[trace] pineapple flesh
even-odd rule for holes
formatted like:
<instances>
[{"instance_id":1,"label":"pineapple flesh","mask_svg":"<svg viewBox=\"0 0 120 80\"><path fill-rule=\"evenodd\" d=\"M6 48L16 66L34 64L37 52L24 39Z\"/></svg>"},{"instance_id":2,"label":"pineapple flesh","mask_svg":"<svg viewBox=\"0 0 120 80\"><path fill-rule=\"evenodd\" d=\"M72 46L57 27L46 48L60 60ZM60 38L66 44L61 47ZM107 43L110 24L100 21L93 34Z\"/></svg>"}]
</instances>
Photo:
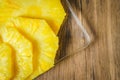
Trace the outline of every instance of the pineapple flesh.
<instances>
[{"instance_id":1,"label":"pineapple flesh","mask_svg":"<svg viewBox=\"0 0 120 80\"><path fill-rule=\"evenodd\" d=\"M3 44L0 40L0 80L10 80L12 78L13 74L13 69L12 56L12 51L11 47L4 43Z\"/></svg>"},{"instance_id":2,"label":"pineapple flesh","mask_svg":"<svg viewBox=\"0 0 120 80\"><path fill-rule=\"evenodd\" d=\"M61 3L61 0L51 0L53 1L49 0L1 0L0 4L4 6L3 9L0 10L1 14L0 15L2 15L3 17L3 15L7 16L9 15L14 16L18 16L27 17L34 18L45 19L47 22L51 27L55 33L56 34L57 34L62 23L64 19L66 14L63 7ZM8 9L9 13L6 13Z\"/></svg>"},{"instance_id":3,"label":"pineapple flesh","mask_svg":"<svg viewBox=\"0 0 120 80\"><path fill-rule=\"evenodd\" d=\"M26 18L14 18L13 17L12 22L17 29L23 33L21 34L24 34L33 44L33 72L28 78L28 80L34 79L36 77L44 72L45 72L49 69L54 66L54 60L56 53L56 52L58 48L58 38L51 29L49 25L47 24L45 20L34 19Z\"/></svg>"},{"instance_id":4,"label":"pineapple flesh","mask_svg":"<svg viewBox=\"0 0 120 80\"><path fill-rule=\"evenodd\" d=\"M31 74L33 69L32 68L32 47L31 42L30 42L15 29L15 27L10 27L13 25L8 24L7 25L1 26L0 27L0 35L3 41L9 44L10 45L11 45L15 52L15 74L13 79L11 80L24 80Z\"/></svg>"},{"instance_id":5,"label":"pineapple flesh","mask_svg":"<svg viewBox=\"0 0 120 80\"><path fill-rule=\"evenodd\" d=\"M45 72L54 66L54 61L55 57L58 47L58 39L57 35L61 25L62 25L64 19L66 14L61 3L61 0L51 0L53 1L47 0L0 0L0 38L2 39L3 43L0 40L0 80L31 80L38 76L39 75ZM14 56L11 53L11 48L13 51ZM2 60L6 59L9 60L5 62ZM12 71L13 67L15 69ZM10 59L13 59L13 63L12 60Z\"/></svg>"}]
</instances>

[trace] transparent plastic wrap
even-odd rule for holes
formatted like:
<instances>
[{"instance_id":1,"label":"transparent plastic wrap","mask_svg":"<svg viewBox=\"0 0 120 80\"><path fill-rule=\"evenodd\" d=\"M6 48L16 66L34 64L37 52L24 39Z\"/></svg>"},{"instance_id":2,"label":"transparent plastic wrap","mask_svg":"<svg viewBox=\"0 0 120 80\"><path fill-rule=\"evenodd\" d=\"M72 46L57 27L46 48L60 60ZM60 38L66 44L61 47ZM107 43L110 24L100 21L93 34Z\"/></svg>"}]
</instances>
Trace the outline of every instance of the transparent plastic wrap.
<instances>
[{"instance_id":1,"label":"transparent plastic wrap","mask_svg":"<svg viewBox=\"0 0 120 80\"><path fill-rule=\"evenodd\" d=\"M55 63L57 63L64 59L77 53L81 50L85 48L92 42L94 38L92 32L85 19L82 15L80 10L79 7L76 7L77 2L75 5L74 0L63 0L62 2L67 14L66 19L65 19L63 24L58 34L60 42L59 43L59 48L56 56Z\"/></svg>"}]
</instances>

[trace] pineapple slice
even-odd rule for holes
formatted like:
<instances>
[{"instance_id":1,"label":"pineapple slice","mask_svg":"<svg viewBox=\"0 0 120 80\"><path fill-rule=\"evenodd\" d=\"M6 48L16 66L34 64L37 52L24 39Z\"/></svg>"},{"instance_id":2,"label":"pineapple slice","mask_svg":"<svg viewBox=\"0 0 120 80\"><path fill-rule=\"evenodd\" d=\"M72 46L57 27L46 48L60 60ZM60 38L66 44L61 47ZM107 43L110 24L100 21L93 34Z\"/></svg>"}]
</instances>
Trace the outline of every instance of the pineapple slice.
<instances>
[{"instance_id":1,"label":"pineapple slice","mask_svg":"<svg viewBox=\"0 0 120 80\"><path fill-rule=\"evenodd\" d=\"M55 33L57 34L62 23L65 17L65 15L66 15L64 10L61 4L60 0L51 0L53 1L47 0L36 0L32 5L32 1L30 5L25 5L26 10L22 9L21 13L22 12L24 12L20 15L22 16L29 17L37 18L41 18L45 19L52 28Z\"/></svg>"},{"instance_id":2,"label":"pineapple slice","mask_svg":"<svg viewBox=\"0 0 120 80\"><path fill-rule=\"evenodd\" d=\"M64 19L66 14L61 3L61 0L51 0L53 1L49 0L2 0L0 4L4 4L3 3L5 4L3 8L6 8L2 10L4 11L0 10L1 14L0 15L7 15L9 14L13 16L18 16L27 17L36 18L40 18L45 19L52 28L55 33L57 34L62 23ZM8 9L9 12L5 14L4 14Z\"/></svg>"},{"instance_id":3,"label":"pineapple slice","mask_svg":"<svg viewBox=\"0 0 120 80\"><path fill-rule=\"evenodd\" d=\"M12 57L12 50L11 49L7 44L0 42L0 80L10 80L12 78L13 74L13 70Z\"/></svg>"},{"instance_id":4,"label":"pineapple slice","mask_svg":"<svg viewBox=\"0 0 120 80\"><path fill-rule=\"evenodd\" d=\"M13 19L12 20L12 24L13 22L15 27L16 26L19 31L20 31L30 39L33 43L33 51L34 51L33 55L34 53L33 58L33 63L34 69L32 74L30 75L32 76L29 76L28 80L34 79L36 77L44 72L45 72L49 69L54 66L54 61L57 49L58 49L58 38L54 33L46 22L45 20L34 19L24 18L15 18Z\"/></svg>"},{"instance_id":5,"label":"pineapple slice","mask_svg":"<svg viewBox=\"0 0 120 80\"><path fill-rule=\"evenodd\" d=\"M32 72L32 46L30 42L15 29L15 27L9 27L13 25L7 24L3 26L1 24L0 29L0 35L3 41L11 45L13 48L15 52L15 65L16 63L15 68L16 68L15 71L15 75L13 80L25 80Z\"/></svg>"}]
</instances>

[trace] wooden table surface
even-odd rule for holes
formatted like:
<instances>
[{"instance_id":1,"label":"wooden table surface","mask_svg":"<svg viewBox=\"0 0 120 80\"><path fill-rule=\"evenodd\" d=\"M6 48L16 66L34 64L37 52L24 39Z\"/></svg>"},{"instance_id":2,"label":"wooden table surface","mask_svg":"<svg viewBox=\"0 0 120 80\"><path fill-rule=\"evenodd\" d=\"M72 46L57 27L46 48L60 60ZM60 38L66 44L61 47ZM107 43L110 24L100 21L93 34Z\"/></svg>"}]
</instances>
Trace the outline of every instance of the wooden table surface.
<instances>
[{"instance_id":1,"label":"wooden table surface","mask_svg":"<svg viewBox=\"0 0 120 80\"><path fill-rule=\"evenodd\" d=\"M120 80L120 0L72 0L75 2L79 4L80 5L76 5L81 8L80 9L81 13L85 16L85 18L88 22L90 27L94 34L95 38L92 44L87 48L81 51L76 55L70 57L61 62L54 67L54 68L40 76L35 80Z\"/></svg>"}]
</instances>

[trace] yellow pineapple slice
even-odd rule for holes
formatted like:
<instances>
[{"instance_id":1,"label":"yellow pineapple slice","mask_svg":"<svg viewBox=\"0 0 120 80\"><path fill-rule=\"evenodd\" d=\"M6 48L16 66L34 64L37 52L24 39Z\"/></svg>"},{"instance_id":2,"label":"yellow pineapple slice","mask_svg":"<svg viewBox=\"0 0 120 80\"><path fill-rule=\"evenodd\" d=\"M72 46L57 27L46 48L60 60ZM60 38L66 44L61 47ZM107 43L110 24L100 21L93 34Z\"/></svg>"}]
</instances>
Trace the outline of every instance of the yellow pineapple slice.
<instances>
[{"instance_id":1,"label":"yellow pineapple slice","mask_svg":"<svg viewBox=\"0 0 120 80\"><path fill-rule=\"evenodd\" d=\"M58 38L51 29L49 25L47 24L45 20L34 19L24 18L16 18L12 20L12 24L13 22L15 27L16 26L19 31L20 31L28 37L33 43L33 52L34 50L33 55L34 53L33 58L33 62L34 68L33 72L29 78L27 79L29 80L33 79L44 72L45 72L49 69L54 66L54 60L56 53L56 52L58 48Z\"/></svg>"},{"instance_id":2,"label":"yellow pineapple slice","mask_svg":"<svg viewBox=\"0 0 120 80\"><path fill-rule=\"evenodd\" d=\"M64 19L66 14L61 3L61 0L51 0L53 1L49 0L2 0L0 4L4 4L2 3L6 4L4 6L6 7L2 7L5 9L0 10L1 14L0 15L7 15L9 14L13 16L21 16L26 17L37 18L41 19L39 18L45 19L52 28L55 33L57 34L62 23ZM6 13L4 13L8 10L10 12Z\"/></svg>"},{"instance_id":3,"label":"yellow pineapple slice","mask_svg":"<svg viewBox=\"0 0 120 80\"><path fill-rule=\"evenodd\" d=\"M10 80L12 78L13 74L13 70L12 57L12 50L11 49L7 44L0 42L0 80Z\"/></svg>"},{"instance_id":4,"label":"yellow pineapple slice","mask_svg":"<svg viewBox=\"0 0 120 80\"><path fill-rule=\"evenodd\" d=\"M65 15L66 15L61 3L60 0L51 0L53 1L47 0L36 0L36 3L35 1L32 5L32 3L29 5L25 6L26 10L22 9L22 13L23 12L21 15L26 17L41 18L45 19L52 28L55 33L57 34L62 23L65 17Z\"/></svg>"},{"instance_id":5,"label":"yellow pineapple slice","mask_svg":"<svg viewBox=\"0 0 120 80\"><path fill-rule=\"evenodd\" d=\"M3 41L7 43L12 46L15 52L15 59L16 57L15 61L16 67L15 65L16 70L15 71L15 75L13 80L25 80L32 72L32 46L30 42L15 29L15 27L9 27L13 25L7 24L5 25L4 23L4 26L0 26L0 35Z\"/></svg>"}]
</instances>

